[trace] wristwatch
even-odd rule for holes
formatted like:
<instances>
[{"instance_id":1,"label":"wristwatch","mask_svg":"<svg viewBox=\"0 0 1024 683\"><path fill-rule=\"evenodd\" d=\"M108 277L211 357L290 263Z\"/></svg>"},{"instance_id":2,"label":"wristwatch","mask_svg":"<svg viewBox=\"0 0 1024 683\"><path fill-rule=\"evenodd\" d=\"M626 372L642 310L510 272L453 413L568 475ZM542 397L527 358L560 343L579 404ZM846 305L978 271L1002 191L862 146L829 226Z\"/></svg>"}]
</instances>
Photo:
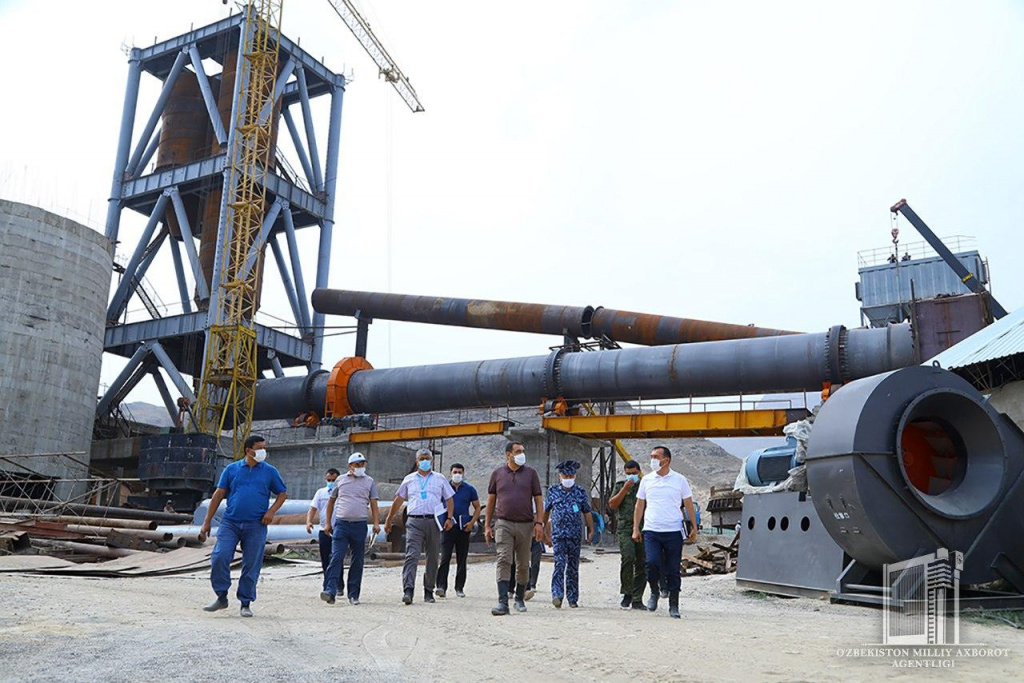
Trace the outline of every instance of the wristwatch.
<instances>
[{"instance_id":1,"label":"wristwatch","mask_svg":"<svg viewBox=\"0 0 1024 683\"><path fill-rule=\"evenodd\" d=\"M544 523L539 521L535 521L534 524L535 525L539 525L544 526Z\"/></svg>"}]
</instances>

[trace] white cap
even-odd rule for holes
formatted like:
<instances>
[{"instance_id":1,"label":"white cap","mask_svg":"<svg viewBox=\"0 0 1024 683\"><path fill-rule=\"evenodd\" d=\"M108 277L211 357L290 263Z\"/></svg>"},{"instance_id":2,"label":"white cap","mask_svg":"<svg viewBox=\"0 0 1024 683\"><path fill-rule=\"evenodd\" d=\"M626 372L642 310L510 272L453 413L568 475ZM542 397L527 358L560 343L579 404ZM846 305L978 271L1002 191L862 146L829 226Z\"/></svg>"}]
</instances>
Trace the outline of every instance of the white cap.
<instances>
[{"instance_id":1,"label":"white cap","mask_svg":"<svg viewBox=\"0 0 1024 683\"><path fill-rule=\"evenodd\" d=\"M360 463L361 462L367 462L363 454L356 452L349 456L348 460L348 464Z\"/></svg>"}]
</instances>

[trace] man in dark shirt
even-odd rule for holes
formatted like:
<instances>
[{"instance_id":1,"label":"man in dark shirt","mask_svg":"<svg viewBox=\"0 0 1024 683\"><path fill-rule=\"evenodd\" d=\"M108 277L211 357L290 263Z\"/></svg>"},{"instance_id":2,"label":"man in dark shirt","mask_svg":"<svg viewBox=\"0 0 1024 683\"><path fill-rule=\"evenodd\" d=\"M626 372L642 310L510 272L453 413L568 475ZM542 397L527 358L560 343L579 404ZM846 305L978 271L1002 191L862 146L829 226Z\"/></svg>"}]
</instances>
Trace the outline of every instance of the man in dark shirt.
<instances>
[{"instance_id":1,"label":"man in dark shirt","mask_svg":"<svg viewBox=\"0 0 1024 683\"><path fill-rule=\"evenodd\" d=\"M493 536L497 551L497 578L499 601L490 613L496 616L509 614L508 594L512 560L514 555L517 569L517 583L514 603L516 611L526 612L524 597L528 581L531 539L543 540L543 496L538 474L534 469L526 466L525 448L518 442L511 442L506 445L506 464L492 472L488 488L488 497L485 515L485 539L489 545ZM493 532L491 528L492 520L496 520Z\"/></svg>"},{"instance_id":2,"label":"man in dark shirt","mask_svg":"<svg viewBox=\"0 0 1024 683\"><path fill-rule=\"evenodd\" d=\"M625 480L616 484L609 502L609 507L617 512L617 534L620 551L620 591L623 597L620 605L622 609L647 610L642 600L646 583L645 564L645 555L643 541L635 541L632 537L634 511L641 473L639 461L631 460L624 464Z\"/></svg>"},{"instance_id":3,"label":"man in dark shirt","mask_svg":"<svg viewBox=\"0 0 1024 683\"><path fill-rule=\"evenodd\" d=\"M445 597L447 590L451 556L454 548L456 555L457 569L455 581L455 590L457 597L465 597L464 589L466 581L468 552L471 533L480 515L480 504L477 490L464 480L465 470L462 464L456 463L451 466L451 485L455 492L453 503L454 524L452 528L443 532L442 547L436 581L436 596ZM473 510L469 512L472 504Z\"/></svg>"},{"instance_id":4,"label":"man in dark shirt","mask_svg":"<svg viewBox=\"0 0 1024 683\"><path fill-rule=\"evenodd\" d=\"M250 603L256 599L256 587L262 565L268 526L286 498L286 487L277 469L264 462L267 456L265 440L260 436L252 435L245 440L245 459L233 462L224 468L208 509L206 518L199 534L201 542L210 536L212 520L222 500L227 499L227 505L217 532L217 541L211 559L211 585L218 598L203 610L211 612L228 608L227 593L231 586L230 569L236 547L240 542L243 555L241 573L236 594L241 603L241 617L252 617ZM277 495L273 505L268 502L271 495Z\"/></svg>"}]
</instances>

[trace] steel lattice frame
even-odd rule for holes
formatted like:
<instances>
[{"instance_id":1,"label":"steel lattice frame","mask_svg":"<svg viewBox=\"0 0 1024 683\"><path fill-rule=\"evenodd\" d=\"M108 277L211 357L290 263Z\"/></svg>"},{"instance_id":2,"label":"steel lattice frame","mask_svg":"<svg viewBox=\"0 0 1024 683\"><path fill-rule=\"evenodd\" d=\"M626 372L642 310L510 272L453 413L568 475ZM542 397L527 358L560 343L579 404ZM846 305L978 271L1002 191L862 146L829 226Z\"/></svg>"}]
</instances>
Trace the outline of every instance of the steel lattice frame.
<instances>
[{"instance_id":1,"label":"steel lattice frame","mask_svg":"<svg viewBox=\"0 0 1024 683\"><path fill-rule=\"evenodd\" d=\"M266 212L265 192L261 180L272 159L272 117L261 117L264 108L270 106L275 98L282 0L256 0L247 15L245 34L247 41L244 57L240 99L234 122L235 129L229 157L230 169L225 178L228 215L228 225L221 235L217 290L214 294L202 378L196 413L200 432L219 434L227 428L232 430L234 458L244 457L244 443L250 434L256 382L259 377L257 362L257 339L253 321L257 306L259 264L247 268L247 257L259 237Z\"/></svg>"}]
</instances>

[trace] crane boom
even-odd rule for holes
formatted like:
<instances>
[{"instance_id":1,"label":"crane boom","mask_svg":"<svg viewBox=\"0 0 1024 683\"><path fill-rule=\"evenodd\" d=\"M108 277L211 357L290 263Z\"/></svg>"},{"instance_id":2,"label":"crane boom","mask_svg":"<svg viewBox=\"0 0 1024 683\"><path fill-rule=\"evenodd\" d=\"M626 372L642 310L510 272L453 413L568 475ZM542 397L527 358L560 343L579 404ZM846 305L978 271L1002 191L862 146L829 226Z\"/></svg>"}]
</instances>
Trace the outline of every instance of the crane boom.
<instances>
[{"instance_id":1,"label":"crane boom","mask_svg":"<svg viewBox=\"0 0 1024 683\"><path fill-rule=\"evenodd\" d=\"M993 316L998 319L1003 317L1008 313L1002 306L984 287L975 275L966 268L907 203L906 199L902 199L891 207L891 213L902 213L905 217L956 274L971 291L978 294L984 293L988 295Z\"/></svg>"},{"instance_id":2,"label":"crane boom","mask_svg":"<svg viewBox=\"0 0 1024 683\"><path fill-rule=\"evenodd\" d=\"M327 0L335 11L348 27L367 53L379 68L379 73L391 84L414 113L425 111L412 85L372 31L369 24L356 9L350 0Z\"/></svg>"}]
</instances>

